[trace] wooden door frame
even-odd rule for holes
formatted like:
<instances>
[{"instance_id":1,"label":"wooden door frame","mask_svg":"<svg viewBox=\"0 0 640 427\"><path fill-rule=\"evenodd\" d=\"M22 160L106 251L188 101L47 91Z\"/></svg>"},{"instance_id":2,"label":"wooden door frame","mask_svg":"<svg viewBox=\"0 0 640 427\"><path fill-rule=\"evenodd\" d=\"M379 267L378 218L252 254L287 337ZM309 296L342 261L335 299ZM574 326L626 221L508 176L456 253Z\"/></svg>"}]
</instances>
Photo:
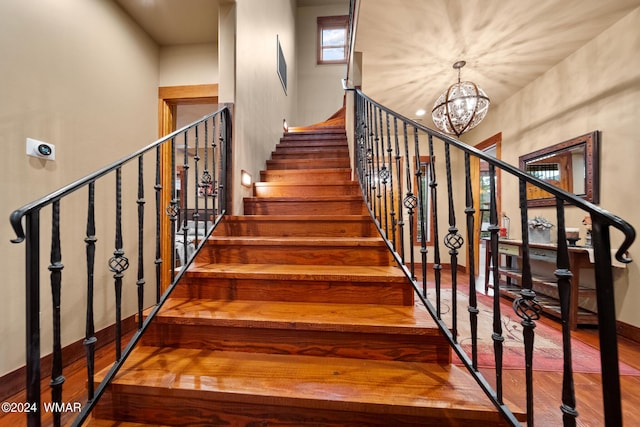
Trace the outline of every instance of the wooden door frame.
<instances>
[{"instance_id":1,"label":"wooden door frame","mask_svg":"<svg viewBox=\"0 0 640 427\"><path fill-rule=\"evenodd\" d=\"M474 262L476 276L479 271L480 233L480 198L478 192L478 197L474 197L474 229L473 231L476 244L474 250ZM483 151L488 148L495 145L496 149L496 158L501 160L501 153L502 133L500 132L474 145L476 149ZM479 159L475 157L471 157L471 180L473 189L478 189L480 185L480 164ZM501 206L501 171L496 168L496 204L498 217L498 221L500 220Z\"/></svg>"},{"instance_id":2,"label":"wooden door frame","mask_svg":"<svg viewBox=\"0 0 640 427\"><path fill-rule=\"evenodd\" d=\"M202 85L174 86L164 86L158 88L158 135L160 139L176 130L176 113L178 105L201 104L218 104L218 84L204 84ZM171 244L170 240L171 232L171 222L167 215L160 214L160 236L161 242L160 257L164 262L165 267L161 269L161 293L165 291L172 282L171 272L172 266L166 267L171 259ZM169 144L164 144L161 149L160 171L162 188L160 205L162 210L170 204L171 200L172 177L171 170L171 152Z\"/></svg>"}]
</instances>

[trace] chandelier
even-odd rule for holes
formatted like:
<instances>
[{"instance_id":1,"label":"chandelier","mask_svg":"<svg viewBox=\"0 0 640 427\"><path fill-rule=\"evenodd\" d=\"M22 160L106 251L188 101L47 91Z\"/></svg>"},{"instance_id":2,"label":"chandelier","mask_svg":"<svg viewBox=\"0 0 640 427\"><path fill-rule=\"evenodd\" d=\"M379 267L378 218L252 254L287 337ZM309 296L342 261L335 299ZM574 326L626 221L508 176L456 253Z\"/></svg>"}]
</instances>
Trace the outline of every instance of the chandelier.
<instances>
[{"instance_id":1,"label":"chandelier","mask_svg":"<svg viewBox=\"0 0 640 427\"><path fill-rule=\"evenodd\" d=\"M452 65L454 69L458 70L458 82L452 85L444 92L440 95L434 104L432 112L432 119L437 128L446 133L450 134L454 134L458 137L465 132L474 128L483 120L487 113L490 103L490 101L485 92L474 83L468 81L460 82L460 69L466 65L466 61L458 61Z\"/></svg>"}]
</instances>

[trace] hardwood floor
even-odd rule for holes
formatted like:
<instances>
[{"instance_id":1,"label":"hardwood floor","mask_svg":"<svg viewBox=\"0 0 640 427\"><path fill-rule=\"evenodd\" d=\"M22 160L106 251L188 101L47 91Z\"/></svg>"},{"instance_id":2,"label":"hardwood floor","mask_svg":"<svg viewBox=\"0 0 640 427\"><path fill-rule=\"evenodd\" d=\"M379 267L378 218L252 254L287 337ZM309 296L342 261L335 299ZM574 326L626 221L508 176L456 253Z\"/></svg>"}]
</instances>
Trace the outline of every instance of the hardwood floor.
<instances>
[{"instance_id":1,"label":"hardwood floor","mask_svg":"<svg viewBox=\"0 0 640 427\"><path fill-rule=\"evenodd\" d=\"M560 397L562 374L558 372L534 371L535 393L535 414L536 424L540 426L561 426ZM599 374L575 373L574 378L578 413L577 425L593 427L604 425L603 418L601 380ZM640 425L640 414L636 409L640 403L640 376L622 375L621 379L624 422L627 426ZM86 376L83 359L65 369L66 381L64 385L63 401L68 403L83 402L86 398L85 386ZM504 375L504 394L512 401L524 407L524 370L505 370ZM621 337L619 343L620 361L640 370L640 344ZM573 338L597 349L598 343L597 329L580 329L573 332ZM24 414L10 413L0 413L0 426L8 426L15 427L26 426L26 418ZM113 346L107 346L98 351L96 362L98 370L109 365L113 359ZM43 380L42 385L42 402L51 401L48 380ZM540 322L559 331L560 325L554 320L543 316ZM25 402L25 393L21 392L5 400L9 402ZM70 425L74 415L70 412L63 415L63 425ZM51 414L44 413L42 426L52 426ZM494 378L494 372L490 369L482 369L483 374L488 378ZM509 301L504 301L505 309L509 309Z\"/></svg>"}]
</instances>

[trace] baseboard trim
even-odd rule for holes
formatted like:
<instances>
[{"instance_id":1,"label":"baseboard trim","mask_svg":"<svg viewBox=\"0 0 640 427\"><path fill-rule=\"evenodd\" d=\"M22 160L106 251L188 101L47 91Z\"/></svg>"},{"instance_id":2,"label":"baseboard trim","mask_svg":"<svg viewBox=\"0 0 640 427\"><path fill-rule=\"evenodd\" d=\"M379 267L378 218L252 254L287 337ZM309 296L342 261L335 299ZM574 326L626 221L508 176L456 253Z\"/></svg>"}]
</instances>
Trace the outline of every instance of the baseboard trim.
<instances>
[{"instance_id":1,"label":"baseboard trim","mask_svg":"<svg viewBox=\"0 0 640 427\"><path fill-rule=\"evenodd\" d=\"M9 397L19 392L25 388L26 378L26 365L19 368L0 377L0 401L4 401ZM84 339L81 339L62 348L62 358L65 368L74 362L85 357L85 351L83 343ZM97 331L95 335L97 339L96 349L112 344L115 340L115 325L111 325L99 331ZM41 380L50 376L52 365L52 354L41 357ZM136 315L131 316L122 320L122 335L125 335L137 328Z\"/></svg>"},{"instance_id":2,"label":"baseboard trim","mask_svg":"<svg viewBox=\"0 0 640 427\"><path fill-rule=\"evenodd\" d=\"M640 328L635 326L631 325L618 321L616 326L617 332L620 337L624 337L637 343L640 343Z\"/></svg>"}]
</instances>

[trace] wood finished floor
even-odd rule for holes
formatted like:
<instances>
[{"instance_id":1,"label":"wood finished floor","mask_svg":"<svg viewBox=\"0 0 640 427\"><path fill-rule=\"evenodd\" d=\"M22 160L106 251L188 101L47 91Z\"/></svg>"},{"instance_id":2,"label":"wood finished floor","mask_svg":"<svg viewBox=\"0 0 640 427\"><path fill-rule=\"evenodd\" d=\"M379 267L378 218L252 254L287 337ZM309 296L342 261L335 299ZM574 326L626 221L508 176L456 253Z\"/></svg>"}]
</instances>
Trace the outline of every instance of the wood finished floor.
<instances>
[{"instance_id":1,"label":"wood finished floor","mask_svg":"<svg viewBox=\"0 0 640 427\"><path fill-rule=\"evenodd\" d=\"M559 408L562 377L561 373L536 371L534 375L535 393L535 425L549 427L562 425L561 414ZM580 415L576 425L594 427L604 425L603 418L601 380L600 374L575 373L574 378L578 411ZM640 376L621 376L621 383L623 402L624 425L629 426L640 425L640 412L636 410L640 405ZM83 359L66 368L64 373L66 380L64 387L63 402L83 402L86 397L85 389L86 377ZM504 395L510 400L524 408L525 397L524 393L525 387L524 370L506 370L503 375ZM619 338L619 353L621 361L640 370L640 344L624 338ZM593 347L598 348L597 329L580 329L573 332L573 338ZM26 417L22 414L10 414L0 413L0 426L8 426L15 427L26 426ZM106 346L97 352L96 363L97 370L107 367L113 360L113 347ZM51 401L48 379L42 382L42 402ZM560 333L560 324L546 316L539 321L552 327ZM5 400L9 402L25 402L25 393L21 392ZM52 426L51 414L44 414L42 426ZM63 425L70 425L74 414L68 413L63 416ZM483 374L490 379L495 376L491 369L482 369ZM504 310L510 309L510 303L504 300ZM447 275L442 279L447 280Z\"/></svg>"}]
</instances>

